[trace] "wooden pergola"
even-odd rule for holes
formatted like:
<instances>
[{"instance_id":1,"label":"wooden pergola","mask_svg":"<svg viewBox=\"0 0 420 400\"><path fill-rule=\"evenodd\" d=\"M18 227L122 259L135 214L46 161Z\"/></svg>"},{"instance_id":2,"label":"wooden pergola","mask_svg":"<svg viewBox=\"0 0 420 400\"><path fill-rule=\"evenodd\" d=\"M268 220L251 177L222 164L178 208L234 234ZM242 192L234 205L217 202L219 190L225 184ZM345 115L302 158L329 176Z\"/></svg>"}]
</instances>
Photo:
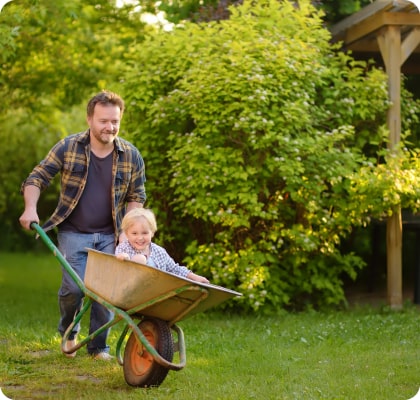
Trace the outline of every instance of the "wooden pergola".
<instances>
[{"instance_id":1,"label":"wooden pergola","mask_svg":"<svg viewBox=\"0 0 420 400\"><path fill-rule=\"evenodd\" d=\"M383 66L388 76L389 98L392 104L388 111L387 118L387 123L389 131L389 145L391 149L400 142L401 130L401 74L420 74L420 16L418 8L409 0L376 0L358 12L350 16L331 27L332 42L342 42L343 50L352 52L353 57L357 59L374 59L378 66ZM403 303L402 288L402 226L401 209L387 219L386 234L387 256L387 294L388 304L395 309L401 308Z\"/></svg>"}]
</instances>

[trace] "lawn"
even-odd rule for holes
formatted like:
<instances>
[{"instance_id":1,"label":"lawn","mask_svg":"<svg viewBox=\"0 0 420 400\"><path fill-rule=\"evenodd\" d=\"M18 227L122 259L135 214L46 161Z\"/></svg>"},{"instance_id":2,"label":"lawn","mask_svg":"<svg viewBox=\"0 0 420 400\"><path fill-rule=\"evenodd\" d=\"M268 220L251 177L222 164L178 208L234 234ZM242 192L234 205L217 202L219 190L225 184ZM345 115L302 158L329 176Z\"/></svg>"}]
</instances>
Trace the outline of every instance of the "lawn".
<instances>
[{"instance_id":1,"label":"lawn","mask_svg":"<svg viewBox=\"0 0 420 400\"><path fill-rule=\"evenodd\" d=\"M147 389L133 388L126 384L122 370L117 362L93 361L82 347L75 359L68 359L61 354L59 346L60 339L56 331L58 319L57 291L60 279L60 268L57 260L50 254L13 254L1 253L0 258L0 293L1 315L0 336L0 387L5 396L12 399L178 399L188 400L303 399L406 400L415 396L420 386L420 310L407 303L403 311L395 312L383 306L377 308L363 307L345 311L327 313L309 312L299 314L281 313L276 316L265 316L260 313L244 316L224 314L216 311L198 314L179 323L185 334L187 350L187 366L179 372L171 371L160 387ZM120 327L112 329L110 344L114 352Z\"/></svg>"}]
</instances>

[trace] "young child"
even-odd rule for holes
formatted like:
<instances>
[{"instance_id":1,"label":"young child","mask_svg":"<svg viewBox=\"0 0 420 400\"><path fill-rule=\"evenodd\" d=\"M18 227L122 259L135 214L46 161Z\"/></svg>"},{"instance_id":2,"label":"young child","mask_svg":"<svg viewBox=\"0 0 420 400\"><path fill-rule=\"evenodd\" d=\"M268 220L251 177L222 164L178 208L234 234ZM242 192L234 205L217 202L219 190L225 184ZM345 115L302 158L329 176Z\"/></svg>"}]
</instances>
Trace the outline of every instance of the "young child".
<instances>
[{"instance_id":1,"label":"young child","mask_svg":"<svg viewBox=\"0 0 420 400\"><path fill-rule=\"evenodd\" d=\"M157 229L157 225L155 215L150 209L140 208L135 208L127 213L122 220L121 228L126 237L117 247L115 251L116 257L121 260L129 260L155 267L164 271L179 275L198 282L205 283L209 283L208 279L194 273L184 266L181 266L172 259L164 248L151 241Z\"/></svg>"}]
</instances>

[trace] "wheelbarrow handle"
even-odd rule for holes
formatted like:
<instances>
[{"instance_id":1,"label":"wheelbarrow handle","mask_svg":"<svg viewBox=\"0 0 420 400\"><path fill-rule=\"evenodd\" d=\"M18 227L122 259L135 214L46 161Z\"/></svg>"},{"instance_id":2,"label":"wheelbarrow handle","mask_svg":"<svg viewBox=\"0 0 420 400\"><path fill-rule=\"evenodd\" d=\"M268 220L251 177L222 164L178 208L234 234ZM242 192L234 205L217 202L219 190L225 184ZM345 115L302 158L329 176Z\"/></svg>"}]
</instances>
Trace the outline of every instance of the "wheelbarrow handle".
<instances>
[{"instance_id":1,"label":"wheelbarrow handle","mask_svg":"<svg viewBox=\"0 0 420 400\"><path fill-rule=\"evenodd\" d=\"M37 232L37 233L59 261L62 266L67 272L81 290L85 294L86 290L84 283L81 279L73 269L59 250L39 224L35 222L31 222L29 227Z\"/></svg>"}]
</instances>

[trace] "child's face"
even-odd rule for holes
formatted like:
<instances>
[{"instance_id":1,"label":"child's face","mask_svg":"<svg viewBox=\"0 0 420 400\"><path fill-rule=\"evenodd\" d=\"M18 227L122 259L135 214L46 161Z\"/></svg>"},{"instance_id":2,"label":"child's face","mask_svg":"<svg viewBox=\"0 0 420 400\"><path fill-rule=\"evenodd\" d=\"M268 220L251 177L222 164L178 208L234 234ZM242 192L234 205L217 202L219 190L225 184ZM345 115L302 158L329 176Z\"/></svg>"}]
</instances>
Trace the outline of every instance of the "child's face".
<instances>
[{"instance_id":1,"label":"child's face","mask_svg":"<svg viewBox=\"0 0 420 400\"><path fill-rule=\"evenodd\" d=\"M140 219L136 221L127 229L125 233L127 238L129 242L136 250L143 251L147 249L153 237L153 233L150 228L148 223L144 218L140 218Z\"/></svg>"}]
</instances>

